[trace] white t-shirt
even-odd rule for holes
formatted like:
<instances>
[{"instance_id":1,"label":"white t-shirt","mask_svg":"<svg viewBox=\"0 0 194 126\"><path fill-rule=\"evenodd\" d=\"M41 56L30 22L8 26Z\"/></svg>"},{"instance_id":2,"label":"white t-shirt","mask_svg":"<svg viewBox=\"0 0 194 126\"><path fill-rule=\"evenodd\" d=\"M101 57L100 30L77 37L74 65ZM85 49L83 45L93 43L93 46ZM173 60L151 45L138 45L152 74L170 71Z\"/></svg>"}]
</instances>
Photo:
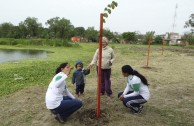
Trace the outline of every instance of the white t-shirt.
<instances>
[{"instance_id":1,"label":"white t-shirt","mask_svg":"<svg viewBox=\"0 0 194 126\"><path fill-rule=\"evenodd\" d=\"M75 99L75 98L68 90L67 88L66 90L66 80L68 76L62 72L61 72L57 74L53 77L53 78L48 87L45 98L46 103L46 107L49 109L54 109L58 107L61 103L61 102L63 99L63 93L66 93L66 95L73 99Z\"/></svg>"},{"instance_id":2,"label":"white t-shirt","mask_svg":"<svg viewBox=\"0 0 194 126\"><path fill-rule=\"evenodd\" d=\"M147 85L143 84L140 78L134 75L129 75L128 78L128 82L125 89L123 93L124 97L125 98L133 96L141 95L145 100L149 100L150 96L150 93ZM133 91L133 93L127 94L129 91Z\"/></svg>"}]
</instances>

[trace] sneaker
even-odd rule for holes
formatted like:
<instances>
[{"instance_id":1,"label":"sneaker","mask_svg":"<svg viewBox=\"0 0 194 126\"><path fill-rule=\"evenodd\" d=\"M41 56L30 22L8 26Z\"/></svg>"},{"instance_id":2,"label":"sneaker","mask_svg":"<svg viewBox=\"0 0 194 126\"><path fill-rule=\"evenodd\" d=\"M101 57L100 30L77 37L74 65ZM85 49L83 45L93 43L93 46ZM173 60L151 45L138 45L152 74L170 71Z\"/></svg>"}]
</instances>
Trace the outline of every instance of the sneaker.
<instances>
[{"instance_id":1,"label":"sneaker","mask_svg":"<svg viewBox=\"0 0 194 126\"><path fill-rule=\"evenodd\" d=\"M79 94L84 96L84 93L81 93Z\"/></svg>"},{"instance_id":2,"label":"sneaker","mask_svg":"<svg viewBox=\"0 0 194 126\"><path fill-rule=\"evenodd\" d=\"M79 92L78 95L76 92L75 95L78 99L79 96Z\"/></svg>"},{"instance_id":3,"label":"sneaker","mask_svg":"<svg viewBox=\"0 0 194 126\"><path fill-rule=\"evenodd\" d=\"M139 113L141 113L143 109L143 106L140 106L138 112Z\"/></svg>"},{"instance_id":4,"label":"sneaker","mask_svg":"<svg viewBox=\"0 0 194 126\"><path fill-rule=\"evenodd\" d=\"M143 106L138 107L140 108L135 107L137 108L131 108L132 112L135 113L141 113L143 108Z\"/></svg>"},{"instance_id":5,"label":"sneaker","mask_svg":"<svg viewBox=\"0 0 194 126\"><path fill-rule=\"evenodd\" d=\"M112 93L109 97L110 97L111 100L113 97Z\"/></svg>"},{"instance_id":6,"label":"sneaker","mask_svg":"<svg viewBox=\"0 0 194 126\"><path fill-rule=\"evenodd\" d=\"M58 114L56 114L55 119L59 122L63 124L64 123L65 123L64 119Z\"/></svg>"}]
</instances>

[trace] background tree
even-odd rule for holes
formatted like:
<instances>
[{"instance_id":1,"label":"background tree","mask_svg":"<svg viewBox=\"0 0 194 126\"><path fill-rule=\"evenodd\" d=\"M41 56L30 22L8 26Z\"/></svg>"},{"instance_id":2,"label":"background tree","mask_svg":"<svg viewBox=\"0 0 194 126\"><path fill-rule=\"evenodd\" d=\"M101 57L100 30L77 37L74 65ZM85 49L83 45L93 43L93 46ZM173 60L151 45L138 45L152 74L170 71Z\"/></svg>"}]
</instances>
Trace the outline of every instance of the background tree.
<instances>
[{"instance_id":1,"label":"background tree","mask_svg":"<svg viewBox=\"0 0 194 126\"><path fill-rule=\"evenodd\" d=\"M88 27L85 32L85 37L89 40L87 41L97 42L98 40L98 31L93 28L95 27Z\"/></svg>"},{"instance_id":2,"label":"background tree","mask_svg":"<svg viewBox=\"0 0 194 126\"><path fill-rule=\"evenodd\" d=\"M52 18L48 20L47 19L46 25L48 25L49 38L56 38L57 37L57 33L58 27L59 17L54 17L56 18Z\"/></svg>"},{"instance_id":3,"label":"background tree","mask_svg":"<svg viewBox=\"0 0 194 126\"><path fill-rule=\"evenodd\" d=\"M41 27L39 30L40 35L39 33L38 37L40 38L44 38L49 39L49 34L48 30L49 32L48 28Z\"/></svg>"},{"instance_id":4,"label":"background tree","mask_svg":"<svg viewBox=\"0 0 194 126\"><path fill-rule=\"evenodd\" d=\"M24 30L25 36L28 37L37 37L39 33L39 31L42 26L42 24L40 23L38 23L38 19L33 17L30 17L26 18L22 23L21 21L19 25L21 29L19 30Z\"/></svg>"},{"instance_id":5,"label":"background tree","mask_svg":"<svg viewBox=\"0 0 194 126\"><path fill-rule=\"evenodd\" d=\"M74 30L74 36L78 36L83 37L85 36L85 28L83 27L76 27Z\"/></svg>"},{"instance_id":6,"label":"background tree","mask_svg":"<svg viewBox=\"0 0 194 126\"><path fill-rule=\"evenodd\" d=\"M122 36L124 40L128 43L132 43L132 42L136 41L136 33L134 32L126 32L122 33Z\"/></svg>"},{"instance_id":7,"label":"background tree","mask_svg":"<svg viewBox=\"0 0 194 126\"><path fill-rule=\"evenodd\" d=\"M58 28L57 37L58 37L62 39L66 38L67 39L68 39L73 36L73 33L74 27L71 23L70 20L68 20L64 18L63 18L61 19L60 19L58 23L58 27L56 28Z\"/></svg>"},{"instance_id":8,"label":"background tree","mask_svg":"<svg viewBox=\"0 0 194 126\"><path fill-rule=\"evenodd\" d=\"M74 27L71 23L70 20L68 20L64 18L60 19L59 17L57 17L47 20L46 25L48 25L49 33L50 38L61 38L61 39L65 38L69 38L74 35L73 34Z\"/></svg>"},{"instance_id":9,"label":"background tree","mask_svg":"<svg viewBox=\"0 0 194 126\"><path fill-rule=\"evenodd\" d=\"M162 44L162 37L160 36L156 36L155 39L155 43L158 44Z\"/></svg>"},{"instance_id":10,"label":"background tree","mask_svg":"<svg viewBox=\"0 0 194 126\"><path fill-rule=\"evenodd\" d=\"M188 33L190 34L184 34L183 39L186 41L184 42L188 42L189 45L194 45L194 37L193 33Z\"/></svg>"},{"instance_id":11,"label":"background tree","mask_svg":"<svg viewBox=\"0 0 194 126\"><path fill-rule=\"evenodd\" d=\"M18 31L18 36L21 38L26 38L28 35L29 34L27 28L24 24L25 23L21 21L19 24L17 31Z\"/></svg>"},{"instance_id":12,"label":"background tree","mask_svg":"<svg viewBox=\"0 0 194 126\"><path fill-rule=\"evenodd\" d=\"M154 35L155 32L153 31L149 32L146 32L146 34L144 38L144 44L147 44L150 38L151 35L151 39L150 43L152 43L152 39Z\"/></svg>"},{"instance_id":13,"label":"background tree","mask_svg":"<svg viewBox=\"0 0 194 126\"><path fill-rule=\"evenodd\" d=\"M191 14L188 21L185 22L185 26L183 27L187 28L190 27L191 29L191 33L184 34L183 39L191 45L194 45L194 14Z\"/></svg>"},{"instance_id":14,"label":"background tree","mask_svg":"<svg viewBox=\"0 0 194 126\"><path fill-rule=\"evenodd\" d=\"M105 36L110 40L114 38L114 36L113 32L112 32L107 28L105 29L103 29L103 36Z\"/></svg>"},{"instance_id":15,"label":"background tree","mask_svg":"<svg viewBox=\"0 0 194 126\"><path fill-rule=\"evenodd\" d=\"M0 24L0 37L3 38L14 38L15 37L14 32L15 34L14 30L15 32L15 28L13 24L9 23L5 22L7 23L4 23Z\"/></svg>"},{"instance_id":16,"label":"background tree","mask_svg":"<svg viewBox=\"0 0 194 126\"><path fill-rule=\"evenodd\" d=\"M191 14L188 21L185 22L185 26L184 27L186 28L191 27L191 32L194 33L194 14Z\"/></svg>"}]
</instances>

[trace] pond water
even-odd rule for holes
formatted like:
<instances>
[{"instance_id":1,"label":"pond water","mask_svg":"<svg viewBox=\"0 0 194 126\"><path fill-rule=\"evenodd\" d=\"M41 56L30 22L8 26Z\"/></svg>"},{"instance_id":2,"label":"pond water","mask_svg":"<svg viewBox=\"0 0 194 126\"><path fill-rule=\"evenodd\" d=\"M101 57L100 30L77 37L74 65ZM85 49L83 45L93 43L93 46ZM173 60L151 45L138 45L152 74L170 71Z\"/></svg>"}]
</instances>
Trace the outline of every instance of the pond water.
<instances>
[{"instance_id":1,"label":"pond water","mask_svg":"<svg viewBox=\"0 0 194 126\"><path fill-rule=\"evenodd\" d=\"M5 62L11 61L13 62L18 61L23 59L36 58L46 58L47 56L47 52L42 50L24 50L8 49L0 49L0 63Z\"/></svg>"}]
</instances>

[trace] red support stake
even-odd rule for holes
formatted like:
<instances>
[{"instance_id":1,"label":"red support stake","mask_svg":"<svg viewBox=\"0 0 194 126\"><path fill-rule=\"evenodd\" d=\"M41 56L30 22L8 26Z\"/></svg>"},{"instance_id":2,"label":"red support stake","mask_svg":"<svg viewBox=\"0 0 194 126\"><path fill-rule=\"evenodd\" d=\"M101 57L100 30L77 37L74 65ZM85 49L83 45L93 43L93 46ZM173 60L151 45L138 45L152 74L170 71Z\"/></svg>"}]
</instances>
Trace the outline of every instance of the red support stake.
<instances>
[{"instance_id":1,"label":"red support stake","mask_svg":"<svg viewBox=\"0 0 194 126\"><path fill-rule=\"evenodd\" d=\"M99 46L98 61L98 78L97 93L97 106L96 115L98 119L100 116L100 100L101 86L101 71L102 57L102 42L103 28L103 14L100 14L100 31L99 42Z\"/></svg>"}]
</instances>

